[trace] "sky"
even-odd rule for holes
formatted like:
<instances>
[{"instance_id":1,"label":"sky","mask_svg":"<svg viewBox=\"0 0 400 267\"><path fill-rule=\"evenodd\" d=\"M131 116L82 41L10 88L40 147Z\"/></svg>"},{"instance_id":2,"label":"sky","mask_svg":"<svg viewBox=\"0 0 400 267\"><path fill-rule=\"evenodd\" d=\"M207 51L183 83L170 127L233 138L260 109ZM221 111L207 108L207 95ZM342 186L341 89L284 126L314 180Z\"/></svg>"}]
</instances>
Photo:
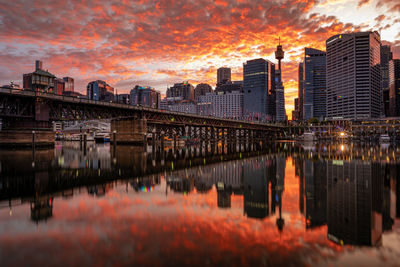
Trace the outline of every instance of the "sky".
<instances>
[{"instance_id":1,"label":"sky","mask_svg":"<svg viewBox=\"0 0 400 267\"><path fill-rule=\"evenodd\" d=\"M74 0L66 1L0 0L0 85L14 81L22 86L22 74L34 71L34 60L43 60L43 67L58 77L69 76L75 78L75 90L85 94L87 82L99 79L106 81L120 93L127 93L136 85L150 85L165 94L167 87L179 82L188 81L194 85L206 82L215 87L216 82L216 70L220 67L232 67L232 80L242 80L243 63L248 60L261 57L276 63L274 56L279 37L286 53L282 65L285 90L286 111L290 119L294 99L297 95L297 68L304 56L304 47L310 47L325 50L325 42L330 36L353 31L379 31L385 44L390 44L395 58L400 58L400 0L282 0L274 1L190 0L186 1L170 0L163 1L145 0Z\"/></svg>"}]
</instances>

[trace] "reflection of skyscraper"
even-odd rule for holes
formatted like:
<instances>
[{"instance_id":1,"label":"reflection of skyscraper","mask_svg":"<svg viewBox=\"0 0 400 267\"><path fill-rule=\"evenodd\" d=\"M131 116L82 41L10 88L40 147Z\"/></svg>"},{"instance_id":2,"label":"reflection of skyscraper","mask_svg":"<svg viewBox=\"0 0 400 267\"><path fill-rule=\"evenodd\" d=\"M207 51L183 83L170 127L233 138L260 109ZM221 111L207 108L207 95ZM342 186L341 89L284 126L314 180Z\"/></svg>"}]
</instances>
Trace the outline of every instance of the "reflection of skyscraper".
<instances>
[{"instance_id":1,"label":"reflection of skyscraper","mask_svg":"<svg viewBox=\"0 0 400 267\"><path fill-rule=\"evenodd\" d=\"M327 163L328 199L327 203L328 207L327 219L328 225L328 238L336 242L343 244L372 245L379 245L382 233L382 216L380 212L382 202L378 201L382 196L382 188L380 182L382 177L380 165L368 162L356 160L350 162L346 161L334 160Z\"/></svg>"},{"instance_id":2,"label":"reflection of skyscraper","mask_svg":"<svg viewBox=\"0 0 400 267\"><path fill-rule=\"evenodd\" d=\"M326 223L326 208L327 204L326 193L326 185L327 181L326 174L326 163L322 161L318 161L314 162L309 160L305 160L304 165L304 177L305 183L303 184L304 188L302 191L305 195L305 210L306 228L310 228L322 225Z\"/></svg>"},{"instance_id":3,"label":"reflection of skyscraper","mask_svg":"<svg viewBox=\"0 0 400 267\"><path fill-rule=\"evenodd\" d=\"M391 230L394 223L395 217L396 216L395 211L395 173L394 171L396 166L391 165L387 164L385 167L385 172L383 184L383 188L382 211L382 223L383 231L387 231Z\"/></svg>"},{"instance_id":4,"label":"reflection of skyscraper","mask_svg":"<svg viewBox=\"0 0 400 267\"><path fill-rule=\"evenodd\" d=\"M268 182L266 174L271 165L269 165L272 161L267 162L265 157L261 157L253 159L244 161L243 169L244 191L244 212L248 217L257 218L263 218L269 215L268 205Z\"/></svg>"}]
</instances>

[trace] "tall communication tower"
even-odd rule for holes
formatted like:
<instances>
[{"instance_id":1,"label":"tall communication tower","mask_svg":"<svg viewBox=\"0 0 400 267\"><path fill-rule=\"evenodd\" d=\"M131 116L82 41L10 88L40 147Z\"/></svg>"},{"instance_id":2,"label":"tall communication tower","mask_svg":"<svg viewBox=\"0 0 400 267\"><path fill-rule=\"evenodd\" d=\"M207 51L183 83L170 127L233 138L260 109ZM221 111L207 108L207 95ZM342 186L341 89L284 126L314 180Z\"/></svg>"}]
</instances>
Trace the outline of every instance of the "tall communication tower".
<instances>
[{"instance_id":1,"label":"tall communication tower","mask_svg":"<svg viewBox=\"0 0 400 267\"><path fill-rule=\"evenodd\" d=\"M284 57L284 52L281 45L280 44L280 36L279 39L279 43L277 47L277 50L275 52L275 56L279 63L279 70L281 70L281 61Z\"/></svg>"}]
</instances>

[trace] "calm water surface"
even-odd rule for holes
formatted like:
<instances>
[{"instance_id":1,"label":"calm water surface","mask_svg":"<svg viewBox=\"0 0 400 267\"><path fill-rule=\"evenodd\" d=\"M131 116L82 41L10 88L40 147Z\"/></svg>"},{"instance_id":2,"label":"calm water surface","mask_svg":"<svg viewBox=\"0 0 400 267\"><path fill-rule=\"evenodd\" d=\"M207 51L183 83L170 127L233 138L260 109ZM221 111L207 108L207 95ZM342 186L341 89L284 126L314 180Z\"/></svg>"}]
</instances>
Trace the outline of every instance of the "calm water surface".
<instances>
[{"instance_id":1,"label":"calm water surface","mask_svg":"<svg viewBox=\"0 0 400 267\"><path fill-rule=\"evenodd\" d=\"M294 143L278 143L269 145L262 151L252 151L225 154L219 146L213 153L196 148L150 152L137 147L88 144L86 148L76 143L58 143L54 149L42 150L0 150L0 266L103 266L179 266L183 265L198 266L258 266L262 265L305 266L400 266L400 148L381 146L374 147L344 144L305 146Z\"/></svg>"}]
</instances>

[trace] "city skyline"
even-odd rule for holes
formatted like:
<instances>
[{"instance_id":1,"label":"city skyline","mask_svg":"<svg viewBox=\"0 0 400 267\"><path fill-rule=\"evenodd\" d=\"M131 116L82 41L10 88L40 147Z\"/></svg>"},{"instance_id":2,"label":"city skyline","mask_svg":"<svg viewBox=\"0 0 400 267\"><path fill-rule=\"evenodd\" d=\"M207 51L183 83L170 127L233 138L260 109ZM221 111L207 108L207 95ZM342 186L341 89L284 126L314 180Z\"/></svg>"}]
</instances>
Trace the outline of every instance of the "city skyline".
<instances>
[{"instance_id":1,"label":"city skyline","mask_svg":"<svg viewBox=\"0 0 400 267\"><path fill-rule=\"evenodd\" d=\"M84 94L88 82L99 79L105 81L122 93L127 93L137 84L150 85L165 94L166 87L188 79L192 84L207 83L215 87L218 67L228 67L232 69L232 80L241 80L243 63L254 58L264 58L276 64L274 53L280 35L286 55L282 63L285 92L286 113L290 116L293 109L293 100L297 95L297 67L302 58L303 47L311 47L325 51L325 40L334 35L346 32L376 30L380 31L383 44L391 44L395 59L400 57L400 19L396 18L400 11L400 6L392 1L379 0L361 1L330 0L324 1L305 1L288 0L283 2L249 3L238 3L231 1L184 3L167 2L121 3L104 3L100 2L83 4L73 1L66 3L50 3L39 1L29 8L20 8L26 4L23 0L3 3L0 12L0 52L0 83L5 84L13 81L22 85L22 74L32 71L32 62L38 58L46 63L46 68L58 77L68 76L75 79L75 90ZM53 16L55 10L58 16Z\"/></svg>"}]
</instances>

